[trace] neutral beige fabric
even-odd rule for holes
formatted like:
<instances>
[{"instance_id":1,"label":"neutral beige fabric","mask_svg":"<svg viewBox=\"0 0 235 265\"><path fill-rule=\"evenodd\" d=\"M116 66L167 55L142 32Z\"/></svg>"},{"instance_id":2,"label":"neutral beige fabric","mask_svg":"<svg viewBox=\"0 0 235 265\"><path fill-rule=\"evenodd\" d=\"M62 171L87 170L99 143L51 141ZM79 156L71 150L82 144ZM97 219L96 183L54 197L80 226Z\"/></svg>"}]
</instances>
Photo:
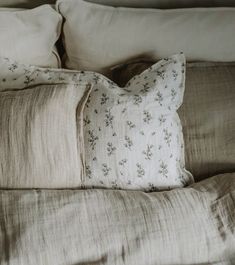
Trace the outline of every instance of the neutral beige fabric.
<instances>
[{"instance_id":1,"label":"neutral beige fabric","mask_svg":"<svg viewBox=\"0 0 235 265\"><path fill-rule=\"evenodd\" d=\"M107 68L136 56L147 55L155 59L164 58L176 53L183 52L186 54L187 60L231 61L235 60L235 36L234 32L235 18L235 9L231 8L211 9L204 8L192 9L165 10L153 9L115 8L86 2L82 0L78 1L74 0L59 0L57 3L57 10L62 14L65 19L63 27L63 34L66 54L65 63L66 67L71 69L88 70L93 70L107 74Z\"/></svg>"},{"instance_id":2,"label":"neutral beige fabric","mask_svg":"<svg viewBox=\"0 0 235 265\"><path fill-rule=\"evenodd\" d=\"M164 9L173 8L179 8L200 7L211 7L222 6L226 7L231 6L235 6L235 2L232 0L87 0L90 2L109 5L114 6L124 6L131 7L152 8L166 8Z\"/></svg>"},{"instance_id":3,"label":"neutral beige fabric","mask_svg":"<svg viewBox=\"0 0 235 265\"><path fill-rule=\"evenodd\" d=\"M153 67L134 80L124 89L119 88L112 81L97 73L55 69L45 69L32 66L24 66L8 59L0 59L0 91L25 89L29 86L35 86L41 84L55 84L59 83L80 84L92 84L93 88L84 110L84 120L79 111L77 121L80 125L84 124L85 151L86 155L86 173L87 178L83 177L83 185L88 186L96 186L109 187L129 189L145 189L149 190L164 189L182 186L193 182L192 176L184 168L184 154L182 134L182 128L176 112L182 102L184 87L184 77L185 60L183 55L176 55L159 62ZM82 126L79 126L78 139L82 138ZM88 159L96 160L97 164ZM134 90L138 87L139 93ZM138 118L135 113L139 113Z\"/></svg>"},{"instance_id":4,"label":"neutral beige fabric","mask_svg":"<svg viewBox=\"0 0 235 265\"><path fill-rule=\"evenodd\" d=\"M104 190L56 190L0 191L0 265L7 265L99 265L156 265L200 265L235 265L235 174L225 174L207 180L201 183L195 184L188 188L174 190L169 192L151 193Z\"/></svg>"},{"instance_id":5,"label":"neutral beige fabric","mask_svg":"<svg viewBox=\"0 0 235 265\"><path fill-rule=\"evenodd\" d=\"M198 180L220 173L235 171L235 64L231 65L216 65L190 64L186 73L187 76L184 103L179 111L184 131L184 136L186 148L186 159L188 167L191 170Z\"/></svg>"},{"instance_id":6,"label":"neutral beige fabric","mask_svg":"<svg viewBox=\"0 0 235 265\"><path fill-rule=\"evenodd\" d=\"M74 80L76 73L71 73L61 70L52 70L21 65L6 59L0 59L0 108L1 106L0 116L0 188L62 188L81 187L81 183L83 175L83 161L82 156L83 150L82 139L82 111L85 100L89 91L89 84L82 84Z\"/></svg>"},{"instance_id":7,"label":"neutral beige fabric","mask_svg":"<svg viewBox=\"0 0 235 265\"><path fill-rule=\"evenodd\" d=\"M185 144L186 158L186 166L193 174L196 181L220 173L231 172L235 172L235 63L188 63L186 73L186 84L184 100L179 112L183 127ZM121 85L125 85L126 82L135 75L140 73L152 65L151 62L137 60L136 62L124 64L113 70L112 79Z\"/></svg>"},{"instance_id":8,"label":"neutral beige fabric","mask_svg":"<svg viewBox=\"0 0 235 265\"><path fill-rule=\"evenodd\" d=\"M53 67L58 68L61 64L60 59L56 49L55 44L60 35L62 19L60 15L49 5L45 5L31 10L24 10L0 9L0 57L8 57L21 63L29 64L44 67Z\"/></svg>"},{"instance_id":9,"label":"neutral beige fabric","mask_svg":"<svg viewBox=\"0 0 235 265\"><path fill-rule=\"evenodd\" d=\"M115 6L123 6L136 7L159 8L169 8L190 7L200 7L205 6L205 7L228 6L235 6L234 0L143 0L89 0L91 2L96 2L101 4L105 4ZM44 4L54 4L56 0L0 0L0 6L7 7L17 7L32 8Z\"/></svg>"}]
</instances>

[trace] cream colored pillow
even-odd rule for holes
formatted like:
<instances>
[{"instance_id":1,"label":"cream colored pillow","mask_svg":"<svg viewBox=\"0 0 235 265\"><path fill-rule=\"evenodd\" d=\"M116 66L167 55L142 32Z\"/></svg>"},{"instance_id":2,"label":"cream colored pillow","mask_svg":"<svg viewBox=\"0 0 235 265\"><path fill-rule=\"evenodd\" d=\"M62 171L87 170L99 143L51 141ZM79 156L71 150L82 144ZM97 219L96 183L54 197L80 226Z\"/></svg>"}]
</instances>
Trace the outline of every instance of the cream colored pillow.
<instances>
[{"instance_id":1,"label":"cream colored pillow","mask_svg":"<svg viewBox=\"0 0 235 265\"><path fill-rule=\"evenodd\" d=\"M231 61L235 61L235 36L234 32L235 18L235 9L231 8L208 8L167 10L149 9L121 8L115 8L87 2L82 0L78 1L74 0L57 0L57 10L61 13L64 18L63 33L63 39L66 52L65 64L68 69L91 70L108 74L108 68L121 62L142 55L148 55L155 59L163 58L175 53L184 52L188 60Z\"/></svg>"},{"instance_id":2,"label":"cream colored pillow","mask_svg":"<svg viewBox=\"0 0 235 265\"><path fill-rule=\"evenodd\" d=\"M0 58L0 107L1 105L0 117L0 188L68 188L81 187L81 182L83 175L83 166L82 155L83 151L81 126L83 103L89 90L89 84L82 83L77 82L74 78L75 73L64 72L63 70L53 70L21 65L10 60Z\"/></svg>"},{"instance_id":3,"label":"cream colored pillow","mask_svg":"<svg viewBox=\"0 0 235 265\"><path fill-rule=\"evenodd\" d=\"M0 9L0 56L10 58L24 64L35 65L43 67L52 67L56 68L61 66L60 60L55 44L60 35L62 19L60 15L49 5L44 5L34 9L28 10L7 9L5 8Z\"/></svg>"},{"instance_id":4,"label":"cream colored pillow","mask_svg":"<svg viewBox=\"0 0 235 265\"><path fill-rule=\"evenodd\" d=\"M178 187L182 187L193 182L193 176L185 170L184 153L184 144L181 124L178 116L177 111L183 100L185 76L185 59L183 55L176 55L160 61L139 75L130 80L126 86L121 88L100 74L94 74L90 77L91 73L84 73L81 78L89 80L93 83L93 88L84 110L84 132L86 176L84 183L85 188L95 187L153 191Z\"/></svg>"}]
</instances>

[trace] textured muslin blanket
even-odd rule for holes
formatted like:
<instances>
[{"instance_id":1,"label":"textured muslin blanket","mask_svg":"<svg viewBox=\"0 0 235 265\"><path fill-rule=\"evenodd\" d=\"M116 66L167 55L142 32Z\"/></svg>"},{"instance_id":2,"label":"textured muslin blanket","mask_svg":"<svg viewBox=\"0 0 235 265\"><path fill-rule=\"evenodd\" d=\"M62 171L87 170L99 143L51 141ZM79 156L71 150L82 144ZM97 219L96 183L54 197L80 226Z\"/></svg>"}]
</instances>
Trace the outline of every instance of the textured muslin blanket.
<instances>
[{"instance_id":1,"label":"textured muslin blanket","mask_svg":"<svg viewBox=\"0 0 235 265\"><path fill-rule=\"evenodd\" d=\"M79 265L123 264L132 265L157 265L166 264L170 265L197 264L235 265L235 173L221 175L211 178L187 188L157 193L145 193L137 191L87 190L0 190L0 265Z\"/></svg>"}]
</instances>

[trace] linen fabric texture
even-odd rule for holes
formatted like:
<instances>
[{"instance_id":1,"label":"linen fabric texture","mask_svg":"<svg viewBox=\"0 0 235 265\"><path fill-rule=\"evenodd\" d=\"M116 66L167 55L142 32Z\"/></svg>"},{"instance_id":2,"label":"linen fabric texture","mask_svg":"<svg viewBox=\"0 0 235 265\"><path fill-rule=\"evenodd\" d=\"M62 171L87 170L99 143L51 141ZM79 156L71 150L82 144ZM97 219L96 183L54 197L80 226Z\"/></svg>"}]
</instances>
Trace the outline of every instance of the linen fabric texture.
<instances>
[{"instance_id":1,"label":"linen fabric texture","mask_svg":"<svg viewBox=\"0 0 235 265\"><path fill-rule=\"evenodd\" d=\"M182 105L179 110L179 115L182 123L185 143L185 158L186 166L193 175L196 181L210 177L217 174L235 171L235 91L234 87L235 81L235 63L223 63L201 62L195 63L187 63L185 90L184 100ZM134 76L139 74L143 71L150 67L154 63L144 59L138 59L113 68L112 73L112 79L120 85L123 86Z\"/></svg>"},{"instance_id":2,"label":"linen fabric texture","mask_svg":"<svg viewBox=\"0 0 235 265\"><path fill-rule=\"evenodd\" d=\"M0 265L21 265L35 264L40 265L97 264L137 265L150 264L169 265L182 264L193 265L198 264L233 265L235 261L235 211L235 174L224 174L193 185L187 188L161 192L145 193L140 191L86 190L30 190L24 191L16 190L8 191L0 190L0 243L1 247L0 258Z\"/></svg>"},{"instance_id":3,"label":"linen fabric texture","mask_svg":"<svg viewBox=\"0 0 235 265\"><path fill-rule=\"evenodd\" d=\"M169 10L128 8L117 8L86 2L88 1L64 0L58 0L56 5L57 9L64 17L63 34L63 39L65 50L65 67L71 69L86 70L90 70L102 73L108 76L110 67L137 56L147 56L157 59L164 58L176 53L184 52L188 61L202 60L205 61L235 61L235 37L234 33L235 15L235 9L231 8L198 8Z\"/></svg>"},{"instance_id":4,"label":"linen fabric texture","mask_svg":"<svg viewBox=\"0 0 235 265\"><path fill-rule=\"evenodd\" d=\"M73 74L59 70L53 70L21 65L6 59L0 58L1 75L0 82L0 104L1 108L0 117L0 188L80 188L83 175L83 166L82 155L83 151L82 138L82 127L81 127L83 103L89 90L89 85L76 82Z\"/></svg>"},{"instance_id":5,"label":"linen fabric texture","mask_svg":"<svg viewBox=\"0 0 235 265\"><path fill-rule=\"evenodd\" d=\"M0 9L0 57L6 57L24 64L36 65L42 67L54 67L56 68L61 66L60 58L57 52L55 45L60 35L61 31L62 18L50 5L45 5L34 9L28 10L19 10L8 8L9 9L4 8Z\"/></svg>"},{"instance_id":6,"label":"linen fabric texture","mask_svg":"<svg viewBox=\"0 0 235 265\"><path fill-rule=\"evenodd\" d=\"M172 188L187 185L193 181L193 177L184 169L184 145L181 124L176 111L182 103L184 90L185 74L185 57L181 54L161 61L134 79L124 88L120 88L102 75L91 72L82 72L45 69L20 65L7 59L1 59L1 104L5 110L1 114L2 125L1 129L1 141L3 146L1 163L2 173L0 186L6 188L42 188L93 187L155 190ZM93 88L87 101L88 92L84 94L84 89L92 84ZM82 98L83 100L78 108L79 103Z\"/></svg>"},{"instance_id":7,"label":"linen fabric texture","mask_svg":"<svg viewBox=\"0 0 235 265\"><path fill-rule=\"evenodd\" d=\"M193 7L203 7L201 6L210 7L217 7L222 6L226 7L231 6L235 7L235 2L232 0L144 0L146 1L138 0L89 0L89 2L95 2L101 4L109 5L114 6L127 6L131 7L152 8L177 8L182 7L180 8ZM53 0L0 0L0 6L5 7L14 7L33 8L40 5L45 4L53 4L57 1Z\"/></svg>"},{"instance_id":8,"label":"linen fabric texture","mask_svg":"<svg viewBox=\"0 0 235 265\"><path fill-rule=\"evenodd\" d=\"M84 109L84 134L85 156L86 176L84 184L86 188L94 187L144 190L149 191L181 187L189 184L194 181L192 175L185 170L184 153L184 144L181 124L177 112L183 100L185 76L185 55L179 54L160 61L139 75L130 80L126 86L121 88L101 75L95 73L91 81L93 88Z\"/></svg>"}]
</instances>

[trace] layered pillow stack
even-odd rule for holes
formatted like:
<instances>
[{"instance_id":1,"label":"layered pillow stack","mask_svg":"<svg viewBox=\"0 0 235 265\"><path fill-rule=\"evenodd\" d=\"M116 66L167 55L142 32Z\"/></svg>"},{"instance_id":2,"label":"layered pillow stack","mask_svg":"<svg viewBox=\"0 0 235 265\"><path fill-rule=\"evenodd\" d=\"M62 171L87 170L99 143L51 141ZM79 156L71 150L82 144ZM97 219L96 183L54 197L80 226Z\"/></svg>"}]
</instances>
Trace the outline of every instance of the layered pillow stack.
<instances>
[{"instance_id":1,"label":"layered pillow stack","mask_svg":"<svg viewBox=\"0 0 235 265\"><path fill-rule=\"evenodd\" d=\"M0 140L2 148L0 161L1 165L0 186L6 188L35 188L94 187L130 189L151 191L184 186L194 181L191 174L184 169L184 147L182 129L179 118L176 112L183 100L185 76L185 60L182 54L162 60L131 80L126 87L121 88L100 74L89 72L81 72L61 70L53 70L21 65L7 59L1 59L0 99L3 110L0 116L1 125Z\"/></svg>"},{"instance_id":2,"label":"layered pillow stack","mask_svg":"<svg viewBox=\"0 0 235 265\"><path fill-rule=\"evenodd\" d=\"M235 129L234 110L234 67L231 63L235 61L235 40L234 36L235 14L235 8L191 8L162 10L158 9L149 9L117 7L91 3L91 1L57 0L56 8L64 18L63 33L63 41L65 49L64 62L66 67L71 69L96 71L104 74L115 80L123 81L116 71L112 71L117 65L124 64L129 60L136 61L142 59L155 62L161 58L183 51L187 59L194 67L187 67L186 90L186 98L180 112L180 117L184 127L184 134L186 142L186 158L187 166L199 180L212 176L219 173L235 171L234 157L235 143L234 133ZM131 76L135 75L135 70L127 67L125 72L131 72ZM120 85L125 86L130 78L126 78ZM127 0L126 5L131 4ZM138 74L147 67L141 69ZM224 62L229 63L225 66Z\"/></svg>"},{"instance_id":3,"label":"layered pillow stack","mask_svg":"<svg viewBox=\"0 0 235 265\"><path fill-rule=\"evenodd\" d=\"M201 183L193 184L195 174L198 180L223 172L235 171L235 118L234 101L235 63L235 40L234 36L235 9L225 8L203 8L168 10L127 8L116 8L92 3L82 0L58 0L55 7L46 5L30 10L0 9L0 213L0 244L4 251L0 251L0 263L15 264L96 264L100 263L117 264L220 264L234 259L234 173L216 176ZM59 47L63 59L61 63L57 48L60 35L65 47ZM120 3L143 6L143 1L120 1ZM109 3L113 0L91 0L91 1ZM184 189L168 190L187 186L191 187ZM139 63L126 63L129 59ZM214 61L209 63L193 61ZM61 69L61 64L69 70ZM185 53L188 62L186 66Z\"/></svg>"},{"instance_id":4,"label":"layered pillow stack","mask_svg":"<svg viewBox=\"0 0 235 265\"><path fill-rule=\"evenodd\" d=\"M184 144L181 121L177 113L183 101L185 85L186 64L182 49L189 61L199 60L210 61L235 61L235 39L230 37L234 32L235 11L229 8L217 9L190 9L168 10L124 8L115 8L87 2L82 0L57 0L56 9L48 5L29 10L0 10L1 34L0 39L3 44L0 49L0 100L2 111L0 115L0 141L1 145L0 162L0 186L4 188L103 188L154 191L186 186L194 181L192 175L185 169ZM164 58L131 78L126 78L121 87L103 75L115 77L115 65L132 58L141 56L153 60ZM65 50L64 66L73 70L49 69L60 66L60 60L55 46L61 31ZM184 131L187 139L187 149L191 141L191 135ZM205 172L197 165L199 175ZM217 44L222 38L224 43L223 47ZM16 32L11 31L12 25L16 25ZM214 23L223 16L222 23ZM181 116L184 125L186 116ZM194 156L187 156L188 161Z\"/></svg>"}]
</instances>

